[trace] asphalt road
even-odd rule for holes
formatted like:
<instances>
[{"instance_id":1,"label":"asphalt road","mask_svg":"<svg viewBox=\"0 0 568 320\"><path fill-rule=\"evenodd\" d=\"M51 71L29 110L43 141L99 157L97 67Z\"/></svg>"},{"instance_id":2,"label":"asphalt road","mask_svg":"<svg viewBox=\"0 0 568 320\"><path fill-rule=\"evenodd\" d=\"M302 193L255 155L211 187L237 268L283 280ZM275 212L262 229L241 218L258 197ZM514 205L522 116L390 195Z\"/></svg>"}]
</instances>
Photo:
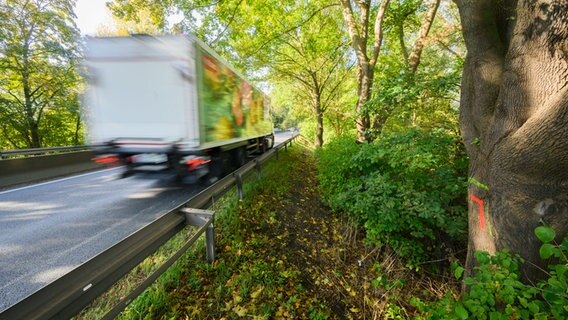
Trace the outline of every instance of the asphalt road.
<instances>
[{"instance_id":1,"label":"asphalt road","mask_svg":"<svg viewBox=\"0 0 568 320\"><path fill-rule=\"evenodd\" d=\"M0 191L0 313L133 233L189 199L199 191L197 187L176 184L173 174L159 172L155 173L142 173L120 180L123 167L89 173L8 190ZM290 131L276 134L276 144L280 143L291 136Z\"/></svg>"}]
</instances>

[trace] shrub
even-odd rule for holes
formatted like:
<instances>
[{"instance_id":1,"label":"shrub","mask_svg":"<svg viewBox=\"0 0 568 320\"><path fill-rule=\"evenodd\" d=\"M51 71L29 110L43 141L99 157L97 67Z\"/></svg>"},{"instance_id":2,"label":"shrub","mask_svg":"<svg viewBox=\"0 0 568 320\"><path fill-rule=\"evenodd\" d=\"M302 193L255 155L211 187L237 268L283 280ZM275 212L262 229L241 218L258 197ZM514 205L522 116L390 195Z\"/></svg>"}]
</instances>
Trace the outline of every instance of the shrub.
<instances>
[{"instance_id":1,"label":"shrub","mask_svg":"<svg viewBox=\"0 0 568 320\"><path fill-rule=\"evenodd\" d=\"M526 285L520 281L519 265L525 262L517 255L513 255L506 251L500 251L493 255L480 251L475 253L478 264L474 269L474 275L463 280L469 286L469 290L459 300L448 295L439 301L431 303L425 303L416 298L411 302L422 314L416 318L423 319L530 319L568 319L568 286L567 282L568 270L568 240L564 239L560 245L551 243L555 232L550 228L540 226L535 231L537 237L545 243L541 246L540 254L543 259L554 257L556 262L548 266L548 277L540 281L535 285ZM455 271L456 278L461 278L464 269L458 266Z\"/></svg>"},{"instance_id":2,"label":"shrub","mask_svg":"<svg viewBox=\"0 0 568 320\"><path fill-rule=\"evenodd\" d=\"M332 142L319 151L319 174L320 188L324 199L332 209L345 211L353 215L365 226L368 240L378 245L389 245L412 266L428 258L438 246L441 239L458 239L464 241L467 229L466 188L465 170L467 163L462 146L457 136L441 130L427 132L418 130L411 130L401 133L383 134L376 142L369 144L357 145L352 137L343 137Z\"/></svg>"}]
</instances>

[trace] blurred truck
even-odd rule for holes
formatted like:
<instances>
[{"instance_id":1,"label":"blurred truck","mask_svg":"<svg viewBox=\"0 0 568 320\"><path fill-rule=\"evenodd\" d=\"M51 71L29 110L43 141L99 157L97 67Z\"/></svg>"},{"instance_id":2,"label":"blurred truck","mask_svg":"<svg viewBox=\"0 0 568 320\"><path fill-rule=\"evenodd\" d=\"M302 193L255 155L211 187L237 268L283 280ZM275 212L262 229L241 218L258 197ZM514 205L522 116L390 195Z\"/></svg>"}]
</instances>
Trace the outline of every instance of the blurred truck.
<instances>
[{"instance_id":1,"label":"blurred truck","mask_svg":"<svg viewBox=\"0 0 568 320\"><path fill-rule=\"evenodd\" d=\"M261 91L250 84L240 74L202 42L193 36L160 36L136 35L127 37L91 37L86 40L86 65L88 84L83 105L87 126L87 139L89 144L97 146L94 150L97 155L95 161L107 164L122 164L127 168L124 175L130 175L142 167L175 170L179 178L191 182L200 180L215 181L232 168L239 167L245 163L249 154L264 152L274 145L273 125L270 119L268 99Z\"/></svg>"}]
</instances>

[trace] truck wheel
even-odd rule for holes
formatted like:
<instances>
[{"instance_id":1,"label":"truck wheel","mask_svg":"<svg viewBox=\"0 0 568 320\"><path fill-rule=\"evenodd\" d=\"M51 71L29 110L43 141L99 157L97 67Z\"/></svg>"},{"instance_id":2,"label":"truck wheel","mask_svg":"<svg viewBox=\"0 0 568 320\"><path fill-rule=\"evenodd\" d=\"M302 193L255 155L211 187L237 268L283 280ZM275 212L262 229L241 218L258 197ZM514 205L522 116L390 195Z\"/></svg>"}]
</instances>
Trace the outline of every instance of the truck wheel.
<instances>
[{"instance_id":1,"label":"truck wheel","mask_svg":"<svg viewBox=\"0 0 568 320\"><path fill-rule=\"evenodd\" d=\"M222 179L225 171L225 167L224 166L227 159L223 154L219 154L211 157L211 161L209 165L209 173L205 177L205 185L210 185L214 184L218 180Z\"/></svg>"},{"instance_id":2,"label":"truck wheel","mask_svg":"<svg viewBox=\"0 0 568 320\"><path fill-rule=\"evenodd\" d=\"M180 156L176 155L168 155L168 165L169 169L173 171L175 174L175 178L176 182L183 184L184 183L187 176L188 176L188 172L185 166L179 163L181 158Z\"/></svg>"},{"instance_id":3,"label":"truck wheel","mask_svg":"<svg viewBox=\"0 0 568 320\"><path fill-rule=\"evenodd\" d=\"M235 167L236 170L245 164L247 159L247 155L246 148L244 147L241 147L231 150L232 162Z\"/></svg>"},{"instance_id":4,"label":"truck wheel","mask_svg":"<svg viewBox=\"0 0 568 320\"><path fill-rule=\"evenodd\" d=\"M268 150L267 143L267 139L263 137L261 138L259 138L259 144L261 144L258 149L259 154L263 154Z\"/></svg>"},{"instance_id":5,"label":"truck wheel","mask_svg":"<svg viewBox=\"0 0 568 320\"><path fill-rule=\"evenodd\" d=\"M177 183L184 184L186 181L187 176L188 178L188 172L183 167L179 166L175 171L176 174L175 177Z\"/></svg>"}]
</instances>

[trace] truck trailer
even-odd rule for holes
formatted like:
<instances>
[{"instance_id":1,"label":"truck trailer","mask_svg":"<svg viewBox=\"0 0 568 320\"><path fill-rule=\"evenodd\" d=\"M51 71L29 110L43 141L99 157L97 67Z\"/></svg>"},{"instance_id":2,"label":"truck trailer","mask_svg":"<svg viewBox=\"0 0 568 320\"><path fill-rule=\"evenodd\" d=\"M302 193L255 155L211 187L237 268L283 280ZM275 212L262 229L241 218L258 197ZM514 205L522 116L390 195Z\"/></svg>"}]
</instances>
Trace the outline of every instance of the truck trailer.
<instances>
[{"instance_id":1,"label":"truck trailer","mask_svg":"<svg viewBox=\"0 0 568 320\"><path fill-rule=\"evenodd\" d=\"M180 180L192 182L203 180L212 182L220 178L231 168L239 167L245 163L249 154L264 152L274 145L273 125L270 118L268 98L200 40L191 35L177 35L163 36L136 35L125 37L87 37L85 58L87 85L83 106L87 127L87 142L94 146L95 161L111 165L121 164L126 167L125 176L131 175L142 167L174 170Z\"/></svg>"}]
</instances>

